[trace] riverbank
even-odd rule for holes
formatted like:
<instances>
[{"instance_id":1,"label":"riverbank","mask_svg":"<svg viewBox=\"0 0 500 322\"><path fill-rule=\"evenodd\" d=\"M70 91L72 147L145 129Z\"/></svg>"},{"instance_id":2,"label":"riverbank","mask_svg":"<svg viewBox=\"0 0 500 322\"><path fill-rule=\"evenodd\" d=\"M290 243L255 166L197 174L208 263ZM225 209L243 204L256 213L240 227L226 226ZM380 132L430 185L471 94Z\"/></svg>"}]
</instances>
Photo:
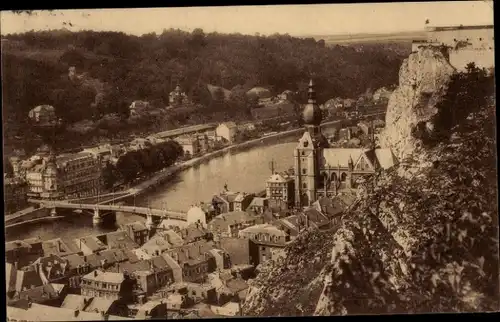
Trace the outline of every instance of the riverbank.
<instances>
[{"instance_id":1,"label":"riverbank","mask_svg":"<svg viewBox=\"0 0 500 322\"><path fill-rule=\"evenodd\" d=\"M175 166L166 169L134 187L127 190L130 194L113 200L113 201L117 201L125 199L132 196L138 196L159 185L163 184L170 178L178 173L205 162L207 162L214 158L219 157L227 153L236 153L244 150L271 143L275 144L280 140L287 140L298 139L305 129L299 128L274 134L225 147L219 150L211 152L199 157L187 161ZM326 128L341 124L346 120L338 120L336 121L332 121L321 124L321 128Z\"/></svg>"}]
</instances>

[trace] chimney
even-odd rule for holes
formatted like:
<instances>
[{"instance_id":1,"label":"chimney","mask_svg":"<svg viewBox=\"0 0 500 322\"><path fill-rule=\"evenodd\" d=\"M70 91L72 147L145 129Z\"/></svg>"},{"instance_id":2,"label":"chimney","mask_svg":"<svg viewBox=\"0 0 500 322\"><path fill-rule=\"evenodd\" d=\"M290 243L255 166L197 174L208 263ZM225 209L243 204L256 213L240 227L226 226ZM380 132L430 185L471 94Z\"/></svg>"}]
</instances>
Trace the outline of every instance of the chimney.
<instances>
[{"instance_id":1,"label":"chimney","mask_svg":"<svg viewBox=\"0 0 500 322\"><path fill-rule=\"evenodd\" d=\"M94 272L94 277L97 277L98 273L96 269Z\"/></svg>"},{"instance_id":2,"label":"chimney","mask_svg":"<svg viewBox=\"0 0 500 322\"><path fill-rule=\"evenodd\" d=\"M149 262L150 270L153 271L154 271L154 267L153 262L151 259L147 262Z\"/></svg>"},{"instance_id":3,"label":"chimney","mask_svg":"<svg viewBox=\"0 0 500 322\"><path fill-rule=\"evenodd\" d=\"M79 310L75 310L74 313L74 317L78 317L79 313Z\"/></svg>"},{"instance_id":4,"label":"chimney","mask_svg":"<svg viewBox=\"0 0 500 322\"><path fill-rule=\"evenodd\" d=\"M87 261L87 256L83 256L83 259L86 264Z\"/></svg>"}]
</instances>

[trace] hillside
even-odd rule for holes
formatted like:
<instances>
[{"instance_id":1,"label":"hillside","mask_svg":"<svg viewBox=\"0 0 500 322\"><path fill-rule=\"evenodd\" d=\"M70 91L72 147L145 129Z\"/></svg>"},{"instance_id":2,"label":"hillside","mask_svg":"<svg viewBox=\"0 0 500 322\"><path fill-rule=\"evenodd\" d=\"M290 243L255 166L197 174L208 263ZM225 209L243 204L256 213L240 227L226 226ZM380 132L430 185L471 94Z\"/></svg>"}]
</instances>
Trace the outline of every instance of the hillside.
<instances>
[{"instance_id":1,"label":"hillside","mask_svg":"<svg viewBox=\"0 0 500 322\"><path fill-rule=\"evenodd\" d=\"M422 100L420 105L406 112L407 126L418 129L421 124L434 124L422 132L414 130L405 133L419 139L412 145L397 146L395 153L405 156L398 165L387 171L379 173L364 186L352 208L343 214L341 226L329 231L310 230L301 234L293 243L286 247L284 258L266 264L252 284L251 291L244 305L244 314L251 316L332 315L356 314L485 311L497 310L499 306L498 210L497 205L495 111L493 100L493 79L471 66L468 73L449 75L441 84L448 90L439 94L440 86L434 89L436 101ZM428 68L408 69L417 58L427 57L426 65L438 71L447 69L439 52L413 54L404 62L400 76L400 87L404 85L406 77L420 77L424 82L434 78L423 76ZM420 110L431 107L435 110L414 123L412 114L419 115ZM419 96L426 86L413 87L415 92L406 94ZM391 126L402 126L388 123L389 131Z\"/></svg>"},{"instance_id":2,"label":"hillside","mask_svg":"<svg viewBox=\"0 0 500 322\"><path fill-rule=\"evenodd\" d=\"M212 122L241 117L250 118L250 103L242 93L255 86L267 87L274 95L285 90L300 91L299 101L305 100L308 79L314 75L320 102L335 97L355 97L369 88L377 88L394 84L397 79L397 70L404 56L401 52L388 51L383 45L357 49L342 46L331 48L312 38L304 39L281 35L267 37L232 34L205 33L199 28L191 33L175 30L166 30L161 34L149 34L139 37L113 32L93 32L45 31L2 36L3 117L6 128L6 146L29 144L24 138L33 136L26 121L28 111L37 105L46 104L52 105L68 127L77 122L100 122L101 117L111 114L122 117L119 128L98 128L87 137L71 138L64 142L70 144L92 140L110 133L126 135L132 131L145 132L153 130L164 130L163 125L176 126L193 122ZM168 105L168 95L178 83L197 106L203 107L187 114L158 116L159 112L138 124L127 122L128 107L135 100L147 100L155 109L161 109ZM79 86L66 81L69 66L75 66L78 74L85 73L93 84L99 84L97 92L94 86ZM207 84L237 91L230 100L218 101L207 91ZM20 137L19 142L13 139L14 135Z\"/></svg>"}]
</instances>

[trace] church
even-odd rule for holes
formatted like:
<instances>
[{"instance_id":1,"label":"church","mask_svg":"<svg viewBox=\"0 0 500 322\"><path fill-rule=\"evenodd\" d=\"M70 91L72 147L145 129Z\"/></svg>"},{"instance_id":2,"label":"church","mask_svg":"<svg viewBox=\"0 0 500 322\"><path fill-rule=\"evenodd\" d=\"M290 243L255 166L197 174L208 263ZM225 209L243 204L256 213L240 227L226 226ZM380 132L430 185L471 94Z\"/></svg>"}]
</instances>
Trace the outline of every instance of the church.
<instances>
[{"instance_id":1,"label":"church","mask_svg":"<svg viewBox=\"0 0 500 322\"><path fill-rule=\"evenodd\" d=\"M305 131L294 152L295 192L295 202L297 207L304 207L309 206L321 197L332 197L343 191L355 190L359 179L364 176L375 173L379 168L386 169L392 167L396 161L391 149L373 148L331 148L327 139L323 136L320 126L322 119L322 111L317 103L312 79L309 84L308 101L303 111L303 119L305 126Z\"/></svg>"}]
</instances>

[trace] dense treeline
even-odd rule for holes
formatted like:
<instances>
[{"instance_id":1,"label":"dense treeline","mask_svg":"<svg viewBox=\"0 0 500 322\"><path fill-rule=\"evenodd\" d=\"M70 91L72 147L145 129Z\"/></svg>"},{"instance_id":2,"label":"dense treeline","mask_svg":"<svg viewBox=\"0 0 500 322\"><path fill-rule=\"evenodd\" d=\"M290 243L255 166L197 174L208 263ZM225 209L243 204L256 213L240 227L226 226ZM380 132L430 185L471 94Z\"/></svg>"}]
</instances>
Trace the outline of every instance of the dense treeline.
<instances>
[{"instance_id":1,"label":"dense treeline","mask_svg":"<svg viewBox=\"0 0 500 322\"><path fill-rule=\"evenodd\" d=\"M117 182L122 181L126 183L130 183L136 180L139 176L148 175L173 165L183 154L183 149L176 141L167 141L160 144L147 146L142 149L135 151L130 151L120 156L115 166L109 162L103 170L103 177L104 183L107 189L113 187Z\"/></svg>"},{"instance_id":2,"label":"dense treeline","mask_svg":"<svg viewBox=\"0 0 500 322\"><path fill-rule=\"evenodd\" d=\"M207 114L216 119L251 118L248 109L256 105L243 94L253 86L262 86L271 89L275 94L287 89L300 92L305 98L308 79L314 75L320 103L334 97L355 97L370 88L374 89L392 84L397 81L399 67L404 56L399 50L392 50L387 44L357 48L340 46L326 47L324 41L316 41L312 38L301 39L285 35L276 35L267 37L232 34L205 33L198 28L191 33L171 29L159 34L147 34L140 37L114 32L100 32L86 31L78 32L58 31L32 32L5 36L2 43L3 97L3 111L8 123L23 124L30 109L41 104L53 104L61 118L68 124L84 120L99 120L102 116L110 114L126 119L130 103L135 100L147 100L155 107L161 108L168 105L168 94L178 83L199 108L197 112L172 120L176 125L209 121ZM206 88L207 83L233 90L230 101L224 101L220 95L210 95ZM86 73L84 78L70 80L67 75L69 66L76 66L77 74ZM18 129L9 129L14 133L24 133L26 129L21 125Z\"/></svg>"}]
</instances>

